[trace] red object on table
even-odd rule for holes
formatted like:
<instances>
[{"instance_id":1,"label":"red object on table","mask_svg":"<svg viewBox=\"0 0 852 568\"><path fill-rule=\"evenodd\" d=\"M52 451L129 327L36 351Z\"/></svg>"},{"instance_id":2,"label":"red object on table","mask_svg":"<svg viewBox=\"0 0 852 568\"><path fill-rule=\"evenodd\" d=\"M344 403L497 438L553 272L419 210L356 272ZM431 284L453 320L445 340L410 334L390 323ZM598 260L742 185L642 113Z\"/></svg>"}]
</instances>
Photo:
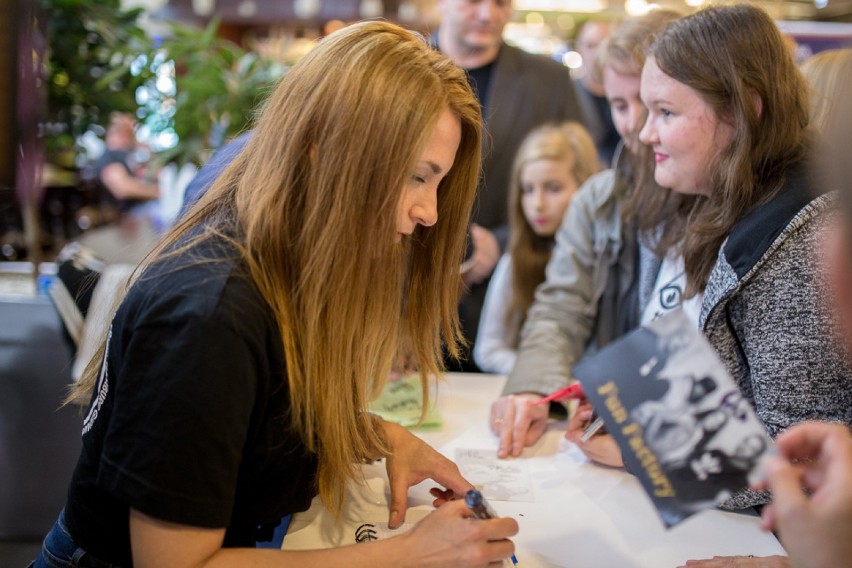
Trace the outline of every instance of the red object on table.
<instances>
[{"instance_id":1,"label":"red object on table","mask_svg":"<svg viewBox=\"0 0 852 568\"><path fill-rule=\"evenodd\" d=\"M573 399L581 400L581 401L586 399L582 386L579 382L577 382L562 389L558 390L544 398L532 404L533 406L552 401L561 401Z\"/></svg>"}]
</instances>

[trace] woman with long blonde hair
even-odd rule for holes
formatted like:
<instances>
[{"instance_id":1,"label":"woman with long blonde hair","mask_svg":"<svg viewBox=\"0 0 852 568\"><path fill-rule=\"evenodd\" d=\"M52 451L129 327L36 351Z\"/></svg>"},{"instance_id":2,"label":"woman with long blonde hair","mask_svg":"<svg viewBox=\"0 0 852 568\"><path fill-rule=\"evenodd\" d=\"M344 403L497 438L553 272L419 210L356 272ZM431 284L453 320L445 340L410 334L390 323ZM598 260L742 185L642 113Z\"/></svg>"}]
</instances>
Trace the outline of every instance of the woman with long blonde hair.
<instances>
[{"instance_id":1,"label":"woman with long blonde hair","mask_svg":"<svg viewBox=\"0 0 852 568\"><path fill-rule=\"evenodd\" d=\"M514 365L520 330L537 286L545 279L545 268L553 250L556 232L567 208L578 189L589 177L600 169L594 142L586 129L580 123L569 122L541 126L530 132L521 144L513 165L508 205L510 224L509 250L498 263L488 287L473 355L476 363L485 372L508 375Z\"/></svg>"},{"instance_id":2,"label":"woman with long blonde hair","mask_svg":"<svg viewBox=\"0 0 852 568\"><path fill-rule=\"evenodd\" d=\"M470 523L463 501L447 503L402 537L330 550L290 552L252 549L264 526L276 524L283 516L306 509L316 492L333 512L340 511L346 482L359 479L358 462L385 457L391 486L390 526L398 526L405 517L407 487L431 477L448 489L435 491L437 505L471 487L451 462L403 429L368 414L368 401L380 390L402 345L413 354L423 381L440 370L442 339L454 353L460 340L456 309L465 233L479 169L481 115L463 72L414 34L386 22L360 23L328 36L290 70L267 101L250 142L144 265L116 314L100 355L89 366L75 395L92 398L83 426L83 447L64 508L35 566L69 566L82 557L93 561L74 565L195 566L481 566L511 556L516 522L506 519Z\"/></svg>"}]
</instances>

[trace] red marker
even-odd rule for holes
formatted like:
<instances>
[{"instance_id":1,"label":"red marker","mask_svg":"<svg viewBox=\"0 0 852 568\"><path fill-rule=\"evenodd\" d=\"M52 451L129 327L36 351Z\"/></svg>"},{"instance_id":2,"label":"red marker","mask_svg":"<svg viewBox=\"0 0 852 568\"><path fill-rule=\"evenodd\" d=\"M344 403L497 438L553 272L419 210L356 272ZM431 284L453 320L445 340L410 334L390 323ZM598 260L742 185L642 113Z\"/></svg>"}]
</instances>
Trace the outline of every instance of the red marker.
<instances>
[{"instance_id":1,"label":"red marker","mask_svg":"<svg viewBox=\"0 0 852 568\"><path fill-rule=\"evenodd\" d=\"M532 404L532 406L539 405L551 401L563 401L572 399L583 400L586 398L581 384L577 382L557 391L542 399Z\"/></svg>"}]
</instances>

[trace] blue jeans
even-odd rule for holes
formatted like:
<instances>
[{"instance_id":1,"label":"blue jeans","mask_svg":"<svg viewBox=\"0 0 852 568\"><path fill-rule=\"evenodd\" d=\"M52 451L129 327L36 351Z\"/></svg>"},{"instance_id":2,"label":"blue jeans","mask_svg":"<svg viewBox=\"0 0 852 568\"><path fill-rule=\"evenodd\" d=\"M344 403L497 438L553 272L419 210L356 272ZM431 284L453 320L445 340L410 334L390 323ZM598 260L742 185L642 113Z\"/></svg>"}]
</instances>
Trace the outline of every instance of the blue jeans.
<instances>
[{"instance_id":1,"label":"blue jeans","mask_svg":"<svg viewBox=\"0 0 852 568\"><path fill-rule=\"evenodd\" d=\"M39 555L27 568L119 568L118 566L101 560L93 556L78 546L69 533L65 523L64 508L44 541L42 549ZM280 549L292 516L287 514L275 528L271 541L256 544L260 548L269 548Z\"/></svg>"},{"instance_id":2,"label":"blue jeans","mask_svg":"<svg viewBox=\"0 0 852 568\"><path fill-rule=\"evenodd\" d=\"M65 522L64 508L60 513L59 517L44 540L42 549L39 555L28 568L118 568L117 566L94 557L83 549L79 547L68 532Z\"/></svg>"}]
</instances>

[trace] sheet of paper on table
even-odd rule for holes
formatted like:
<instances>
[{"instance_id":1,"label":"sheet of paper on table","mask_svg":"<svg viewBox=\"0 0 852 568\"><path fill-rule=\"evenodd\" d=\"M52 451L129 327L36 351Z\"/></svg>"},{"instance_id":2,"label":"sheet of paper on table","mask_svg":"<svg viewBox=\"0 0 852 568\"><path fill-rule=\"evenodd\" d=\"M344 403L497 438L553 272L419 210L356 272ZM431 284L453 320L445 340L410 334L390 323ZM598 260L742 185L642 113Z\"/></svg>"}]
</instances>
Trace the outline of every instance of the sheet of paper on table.
<instances>
[{"instance_id":1,"label":"sheet of paper on table","mask_svg":"<svg viewBox=\"0 0 852 568\"><path fill-rule=\"evenodd\" d=\"M456 448L455 453L455 461L464 477L480 490L485 498L489 501L520 501L531 502L535 500L525 460L504 460L498 459L493 449Z\"/></svg>"}]
</instances>

